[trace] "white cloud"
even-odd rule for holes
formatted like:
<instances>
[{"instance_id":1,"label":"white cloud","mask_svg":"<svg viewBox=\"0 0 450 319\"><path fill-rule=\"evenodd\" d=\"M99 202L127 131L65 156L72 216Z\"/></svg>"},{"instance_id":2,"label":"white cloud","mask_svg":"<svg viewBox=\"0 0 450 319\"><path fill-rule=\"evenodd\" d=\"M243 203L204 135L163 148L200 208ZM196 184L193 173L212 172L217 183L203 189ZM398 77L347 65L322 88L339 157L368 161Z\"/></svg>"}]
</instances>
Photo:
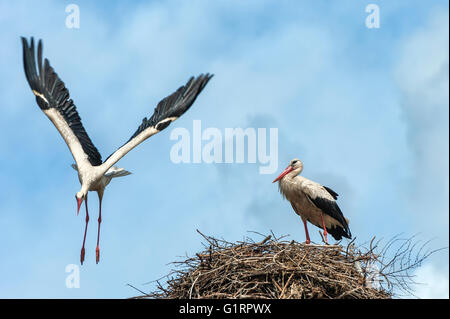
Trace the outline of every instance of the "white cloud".
<instances>
[{"instance_id":1,"label":"white cloud","mask_svg":"<svg viewBox=\"0 0 450 319\"><path fill-rule=\"evenodd\" d=\"M445 235L448 241L449 165L449 144L448 136L449 124L448 120L449 110L448 72L449 64L448 15L437 11L431 17L427 27L419 30L406 40L402 48L396 73L397 82L401 90L402 106L409 130L409 138L410 146L415 156L413 169L411 176L414 186L410 195L410 209L422 230L426 229L432 232L437 232L441 239Z\"/></svg>"},{"instance_id":2,"label":"white cloud","mask_svg":"<svg viewBox=\"0 0 450 319\"><path fill-rule=\"evenodd\" d=\"M406 191L408 192L409 212L408 217L412 222L415 231L439 238L440 247L448 245L449 189L449 142L448 138L449 126L448 118L449 114L449 50L448 29L449 23L448 12L434 10L431 14L427 25L410 35L403 43L398 60L395 76L401 92L401 102L408 129L409 144L414 156L412 169L410 173L411 185ZM423 298L448 297L448 261L439 254L433 258L429 264L419 269L417 273L419 277L417 281L425 283L417 292L419 296ZM438 269L447 273L440 273Z\"/></svg>"},{"instance_id":3,"label":"white cloud","mask_svg":"<svg viewBox=\"0 0 450 319\"><path fill-rule=\"evenodd\" d=\"M415 281L419 284L416 286L415 292L416 296L420 298L426 299L445 298L449 298L449 283L448 272L443 271L432 264L426 264L417 270L415 274L416 276Z\"/></svg>"}]
</instances>

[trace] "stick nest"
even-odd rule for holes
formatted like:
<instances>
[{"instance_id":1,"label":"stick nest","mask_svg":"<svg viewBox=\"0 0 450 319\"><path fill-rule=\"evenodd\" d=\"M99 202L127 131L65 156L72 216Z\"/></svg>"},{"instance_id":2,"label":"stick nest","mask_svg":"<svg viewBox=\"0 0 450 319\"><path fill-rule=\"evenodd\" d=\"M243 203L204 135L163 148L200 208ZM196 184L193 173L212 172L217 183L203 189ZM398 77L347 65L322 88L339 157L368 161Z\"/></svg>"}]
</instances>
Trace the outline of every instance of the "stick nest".
<instances>
[{"instance_id":1,"label":"stick nest","mask_svg":"<svg viewBox=\"0 0 450 319\"><path fill-rule=\"evenodd\" d=\"M411 294L409 271L419 266L432 252L423 253L424 244L416 255L412 255L417 243L413 243L413 238L405 239L394 237L377 253L376 249L380 241L367 243L368 248L357 247L351 242L345 247L338 245L320 245L299 243L294 241L287 241L272 234L257 243L249 238L236 243L232 243L204 235L198 231L207 242L203 244L205 250L182 261L174 262L175 268L170 274L164 277L167 281L164 286L157 280L157 291L134 298L210 298L303 299L321 298L332 299L350 298L361 299L392 299L394 287ZM387 258L387 251L397 244L394 254Z\"/></svg>"}]
</instances>

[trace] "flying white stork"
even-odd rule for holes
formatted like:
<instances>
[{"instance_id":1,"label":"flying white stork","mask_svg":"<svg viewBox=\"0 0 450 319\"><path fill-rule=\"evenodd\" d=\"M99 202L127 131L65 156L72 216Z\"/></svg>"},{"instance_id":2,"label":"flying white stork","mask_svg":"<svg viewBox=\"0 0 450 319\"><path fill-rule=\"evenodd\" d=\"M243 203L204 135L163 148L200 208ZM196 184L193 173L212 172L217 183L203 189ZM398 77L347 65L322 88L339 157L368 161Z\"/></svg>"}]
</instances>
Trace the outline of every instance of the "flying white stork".
<instances>
[{"instance_id":1,"label":"flying white stork","mask_svg":"<svg viewBox=\"0 0 450 319\"><path fill-rule=\"evenodd\" d=\"M100 260L99 241L101 218L101 206L104 189L114 177L126 176L131 173L121 168L112 166L131 150L148 138L161 131L187 111L191 106L213 75L205 74L190 78L187 83L176 91L159 102L156 107L153 114L149 119L144 118L141 124L129 140L103 161L99 152L85 131L74 103L69 97L69 92L64 83L55 72L46 58L42 64L42 52L43 48L42 41L39 40L37 51L37 69L33 37L29 45L27 40L22 36L24 70L28 82L36 98L37 103L41 109L53 123L63 138L69 148L76 163L71 166L77 170L81 188L75 195L77 203L77 215L84 199L86 207L86 221L83 242L80 257L81 264L83 264L85 253L85 242L88 223L89 219L87 203L88 191L96 191L99 198L99 207L98 230L96 253L96 264Z\"/></svg>"},{"instance_id":2,"label":"flying white stork","mask_svg":"<svg viewBox=\"0 0 450 319\"><path fill-rule=\"evenodd\" d=\"M284 198L289 200L294 210L303 220L306 236L306 244L310 244L310 239L307 227L307 221L320 228L323 228L325 243L328 244L327 239L327 233L329 233L337 240L341 240L343 237L351 239L351 234L348 226L349 222L348 219L344 217L339 207L336 202L338 194L329 188L299 175L303 169L303 163L298 159L292 159L288 166L273 182L279 181L279 189Z\"/></svg>"}]
</instances>

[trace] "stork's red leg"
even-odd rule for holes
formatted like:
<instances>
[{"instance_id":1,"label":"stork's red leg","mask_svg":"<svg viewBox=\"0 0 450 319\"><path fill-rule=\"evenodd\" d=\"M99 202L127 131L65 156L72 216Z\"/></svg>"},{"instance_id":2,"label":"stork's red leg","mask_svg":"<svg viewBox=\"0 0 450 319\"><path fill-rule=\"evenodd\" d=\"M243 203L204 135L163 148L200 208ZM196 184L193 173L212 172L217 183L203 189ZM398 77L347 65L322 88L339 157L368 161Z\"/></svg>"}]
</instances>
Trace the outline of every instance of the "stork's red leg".
<instances>
[{"instance_id":1,"label":"stork's red leg","mask_svg":"<svg viewBox=\"0 0 450 319\"><path fill-rule=\"evenodd\" d=\"M304 243L309 244L310 244L310 239L307 227L307 220L305 219L301 219L303 220L306 236L306 242Z\"/></svg>"},{"instance_id":2,"label":"stork's red leg","mask_svg":"<svg viewBox=\"0 0 450 319\"><path fill-rule=\"evenodd\" d=\"M100 232L100 227L102 219L101 218L101 212L102 196L99 192L99 210L98 227L97 245L96 250L96 262L98 265L100 258L99 242Z\"/></svg>"},{"instance_id":3,"label":"stork's red leg","mask_svg":"<svg viewBox=\"0 0 450 319\"><path fill-rule=\"evenodd\" d=\"M323 213L321 211L321 217L322 225L324 230L323 235L324 233L325 244L329 244L327 242L327 232L324 221L323 217Z\"/></svg>"},{"instance_id":4,"label":"stork's red leg","mask_svg":"<svg viewBox=\"0 0 450 319\"><path fill-rule=\"evenodd\" d=\"M88 224L89 220L88 210L87 197L87 193L85 199L86 213L86 217L85 222L86 222L85 226L85 230L84 235L82 247L80 256L80 260L81 264L83 264L85 255L85 243L87 231Z\"/></svg>"}]
</instances>

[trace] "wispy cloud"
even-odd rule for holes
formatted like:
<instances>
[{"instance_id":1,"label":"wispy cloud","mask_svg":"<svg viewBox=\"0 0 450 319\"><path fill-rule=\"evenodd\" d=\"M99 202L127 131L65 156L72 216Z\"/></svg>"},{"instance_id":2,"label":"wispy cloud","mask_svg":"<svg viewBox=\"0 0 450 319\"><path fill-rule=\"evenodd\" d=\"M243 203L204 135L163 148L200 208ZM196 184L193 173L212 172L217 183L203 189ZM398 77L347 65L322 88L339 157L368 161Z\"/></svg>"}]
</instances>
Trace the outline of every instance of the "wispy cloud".
<instances>
[{"instance_id":1,"label":"wispy cloud","mask_svg":"<svg viewBox=\"0 0 450 319\"><path fill-rule=\"evenodd\" d=\"M449 72L448 12L435 10L430 13L428 24L409 35L402 44L397 66L395 71L397 82L400 88L401 102L404 118L408 126L408 141L413 155L413 159L410 174L411 186L407 188L409 218L413 220L414 229L437 238L442 246L448 246L449 200L449 141L448 137L449 127ZM419 295L426 297L448 296L448 261L448 252L442 252L433 257L434 263L426 265L418 272L420 279L429 284L424 288L419 289ZM444 264L444 272L432 275L432 269L442 268Z\"/></svg>"},{"instance_id":2,"label":"wispy cloud","mask_svg":"<svg viewBox=\"0 0 450 319\"><path fill-rule=\"evenodd\" d=\"M426 299L445 298L449 298L449 288L448 271L441 269L437 266L431 264L427 264L416 271L415 274L416 278L414 279L418 284L415 290L415 294L420 298Z\"/></svg>"}]
</instances>

